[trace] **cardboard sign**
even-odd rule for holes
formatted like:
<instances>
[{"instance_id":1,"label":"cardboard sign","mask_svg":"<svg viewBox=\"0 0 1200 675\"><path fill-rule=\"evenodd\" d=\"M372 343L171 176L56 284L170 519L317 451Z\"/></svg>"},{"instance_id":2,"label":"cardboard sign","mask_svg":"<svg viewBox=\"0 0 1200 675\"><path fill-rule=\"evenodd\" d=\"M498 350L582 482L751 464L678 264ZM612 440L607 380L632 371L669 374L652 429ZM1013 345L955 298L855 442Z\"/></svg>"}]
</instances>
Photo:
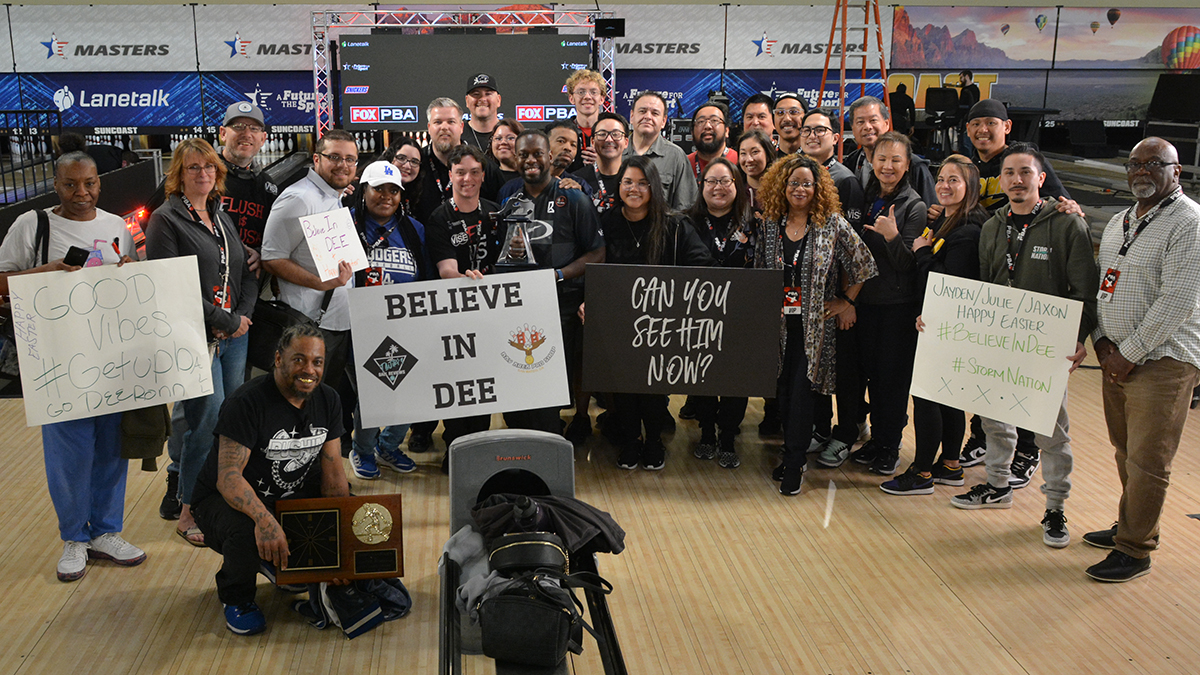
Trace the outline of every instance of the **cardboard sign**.
<instances>
[{"instance_id":1,"label":"cardboard sign","mask_svg":"<svg viewBox=\"0 0 1200 675\"><path fill-rule=\"evenodd\" d=\"M322 282L338 277L339 261L347 261L355 272L364 269L368 266L366 254L357 232L349 208L342 208L299 218L309 249L312 255Z\"/></svg>"},{"instance_id":2,"label":"cardboard sign","mask_svg":"<svg viewBox=\"0 0 1200 675\"><path fill-rule=\"evenodd\" d=\"M779 359L779 336L783 282L783 271L769 270L645 266L587 265L583 387L585 391L745 396L775 396Z\"/></svg>"},{"instance_id":3,"label":"cardboard sign","mask_svg":"<svg viewBox=\"0 0 1200 675\"><path fill-rule=\"evenodd\" d=\"M466 278L352 289L349 294L355 366L358 374L359 400L364 426L380 426L567 405L570 401L554 270L527 272L489 275L478 281Z\"/></svg>"},{"instance_id":4,"label":"cardboard sign","mask_svg":"<svg viewBox=\"0 0 1200 675\"><path fill-rule=\"evenodd\" d=\"M926 290L922 315L926 327L919 337L910 394L1047 435L1052 433L1066 389L1071 357L1075 352L1083 306L1079 301L931 272Z\"/></svg>"},{"instance_id":5,"label":"cardboard sign","mask_svg":"<svg viewBox=\"0 0 1200 675\"><path fill-rule=\"evenodd\" d=\"M196 257L189 257L86 268L71 272L49 272L9 277L9 282L27 422L31 426L96 416L208 395L213 392Z\"/></svg>"}]
</instances>

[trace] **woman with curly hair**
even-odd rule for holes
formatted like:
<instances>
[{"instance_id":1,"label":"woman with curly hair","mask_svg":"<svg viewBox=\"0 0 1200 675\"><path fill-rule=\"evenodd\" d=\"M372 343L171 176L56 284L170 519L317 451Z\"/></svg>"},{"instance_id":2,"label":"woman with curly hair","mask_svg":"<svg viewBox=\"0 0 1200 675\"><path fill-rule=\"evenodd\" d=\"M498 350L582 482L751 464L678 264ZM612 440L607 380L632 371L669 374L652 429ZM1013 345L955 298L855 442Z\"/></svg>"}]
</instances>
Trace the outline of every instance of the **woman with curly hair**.
<instances>
[{"instance_id":1,"label":"woman with curly hair","mask_svg":"<svg viewBox=\"0 0 1200 675\"><path fill-rule=\"evenodd\" d=\"M765 220L756 244L756 267L784 270L784 301L780 338L782 384L779 403L784 429L783 460L772 476L781 483L778 491L785 495L799 495L806 466L806 453L812 438L814 393L833 394L836 385L835 360L837 317L853 310L854 302L864 282L878 272L868 248L841 214L839 195L827 171L812 159L802 155L791 155L776 162L764 175L760 192ZM835 268L847 284L844 292L833 282Z\"/></svg>"}]
</instances>

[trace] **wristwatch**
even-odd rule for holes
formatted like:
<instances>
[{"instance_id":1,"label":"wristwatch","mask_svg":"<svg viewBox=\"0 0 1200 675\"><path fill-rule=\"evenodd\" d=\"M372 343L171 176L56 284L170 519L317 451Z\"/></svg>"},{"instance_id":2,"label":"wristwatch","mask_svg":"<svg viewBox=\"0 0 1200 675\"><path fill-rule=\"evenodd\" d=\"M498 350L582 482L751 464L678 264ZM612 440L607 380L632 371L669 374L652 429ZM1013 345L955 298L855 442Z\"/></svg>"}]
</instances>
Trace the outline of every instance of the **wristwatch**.
<instances>
[{"instance_id":1,"label":"wristwatch","mask_svg":"<svg viewBox=\"0 0 1200 675\"><path fill-rule=\"evenodd\" d=\"M557 282L561 282L564 281L564 276L563 272L561 268L555 269L556 279Z\"/></svg>"}]
</instances>

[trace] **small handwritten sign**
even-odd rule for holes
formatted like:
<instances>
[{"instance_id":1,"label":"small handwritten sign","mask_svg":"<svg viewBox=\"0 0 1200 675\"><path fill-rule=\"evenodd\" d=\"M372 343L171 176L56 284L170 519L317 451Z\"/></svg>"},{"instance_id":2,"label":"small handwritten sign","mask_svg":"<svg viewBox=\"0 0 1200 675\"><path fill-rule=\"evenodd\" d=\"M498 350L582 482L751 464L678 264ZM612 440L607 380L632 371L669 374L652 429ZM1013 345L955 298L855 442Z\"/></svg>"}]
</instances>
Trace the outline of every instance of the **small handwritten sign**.
<instances>
[{"instance_id":1,"label":"small handwritten sign","mask_svg":"<svg viewBox=\"0 0 1200 675\"><path fill-rule=\"evenodd\" d=\"M211 394L213 388L195 256L181 258L85 268L72 272L49 272L9 277L9 282L27 422L31 426L124 411Z\"/></svg>"},{"instance_id":2,"label":"small handwritten sign","mask_svg":"<svg viewBox=\"0 0 1200 675\"><path fill-rule=\"evenodd\" d=\"M760 270L593 264L587 266L583 385L586 391L744 396L774 396L779 354L780 313L782 305L782 271Z\"/></svg>"},{"instance_id":3,"label":"small handwritten sign","mask_svg":"<svg viewBox=\"0 0 1200 675\"><path fill-rule=\"evenodd\" d=\"M1070 363L1067 357L1075 353L1083 303L1060 297L936 273L930 273L923 306L924 332L919 336L910 394L1047 435L1051 435L1066 388Z\"/></svg>"},{"instance_id":4,"label":"small handwritten sign","mask_svg":"<svg viewBox=\"0 0 1200 675\"><path fill-rule=\"evenodd\" d=\"M349 208L343 208L302 217L299 220L322 282L338 277L339 261L346 261L354 271L365 269L368 265L366 254L358 235Z\"/></svg>"}]
</instances>

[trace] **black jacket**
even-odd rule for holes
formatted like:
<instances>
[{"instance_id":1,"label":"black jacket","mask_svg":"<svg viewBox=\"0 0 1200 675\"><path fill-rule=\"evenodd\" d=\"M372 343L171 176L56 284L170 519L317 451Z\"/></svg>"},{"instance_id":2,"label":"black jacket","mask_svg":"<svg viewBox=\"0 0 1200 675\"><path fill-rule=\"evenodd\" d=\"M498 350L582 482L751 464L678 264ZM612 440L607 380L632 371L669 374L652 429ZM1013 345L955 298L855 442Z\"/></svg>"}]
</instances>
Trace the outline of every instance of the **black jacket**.
<instances>
[{"instance_id":1,"label":"black jacket","mask_svg":"<svg viewBox=\"0 0 1200 675\"><path fill-rule=\"evenodd\" d=\"M644 233L637 223L631 224L625 218L619 205L601 215L601 222L606 248L606 264L648 264L648 249ZM687 266L713 266L715 262L709 250L689 222L681 214L668 215L667 230L668 243L664 250L664 259L657 264Z\"/></svg>"},{"instance_id":2,"label":"black jacket","mask_svg":"<svg viewBox=\"0 0 1200 675\"><path fill-rule=\"evenodd\" d=\"M879 275L866 281L857 299L858 304L883 305L916 302L921 296L916 284L918 276L912 244L925 228L927 207L911 186L905 185L883 203L882 209L877 211L874 207L879 185L873 183L867 190L866 207L868 212L867 223L872 224L874 219L870 214L888 214L893 205L900 235L889 242L881 234L863 229L862 238L870 250L878 267Z\"/></svg>"},{"instance_id":3,"label":"black jacket","mask_svg":"<svg viewBox=\"0 0 1200 675\"><path fill-rule=\"evenodd\" d=\"M254 274L248 268L245 249L228 215L217 208L219 202L211 199L208 205L210 216L224 230L229 270L228 281L232 311L214 305L214 289L220 287L222 279L219 263L219 249L214 235L192 218L179 195L173 194L151 214L146 230L146 249L148 259L162 259L196 255L199 274L199 288L206 327L232 334L239 328L241 316L252 316L258 294L258 284Z\"/></svg>"},{"instance_id":4,"label":"black jacket","mask_svg":"<svg viewBox=\"0 0 1200 675\"><path fill-rule=\"evenodd\" d=\"M963 222L946 236L939 250L935 253L932 246L917 249L914 254L919 276L917 290L919 295L923 298L929 273L933 272L975 280L979 279L979 243L982 223L987 220L987 212L977 208L974 212L968 214ZM935 235L945 220L944 214L929 226Z\"/></svg>"}]
</instances>

